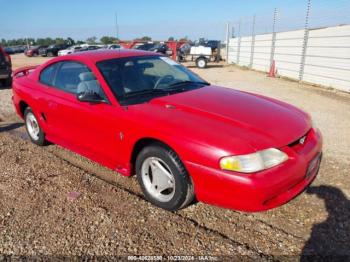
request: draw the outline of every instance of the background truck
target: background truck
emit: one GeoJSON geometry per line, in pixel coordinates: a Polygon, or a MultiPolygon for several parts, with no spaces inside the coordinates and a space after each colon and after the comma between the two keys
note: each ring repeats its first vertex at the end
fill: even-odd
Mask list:
{"type": "Polygon", "coordinates": [[[8,87],[12,85],[12,75],[11,77],[12,71],[12,66],[11,59],[10,55],[6,53],[2,47],[0,45],[0,81],[3,86],[7,86],[8,87]]]}

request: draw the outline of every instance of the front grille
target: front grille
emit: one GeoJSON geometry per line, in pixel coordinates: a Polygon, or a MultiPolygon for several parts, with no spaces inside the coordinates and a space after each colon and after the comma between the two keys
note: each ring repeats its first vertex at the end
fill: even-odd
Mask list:
{"type": "Polygon", "coordinates": [[[303,146],[307,141],[307,139],[309,131],[306,134],[300,137],[296,140],[289,144],[288,143],[288,147],[294,148],[297,147],[303,146]]]}

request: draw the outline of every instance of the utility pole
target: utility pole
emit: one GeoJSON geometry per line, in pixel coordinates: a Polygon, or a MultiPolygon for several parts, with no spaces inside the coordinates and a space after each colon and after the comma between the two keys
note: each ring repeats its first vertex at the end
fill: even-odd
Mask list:
{"type": "Polygon", "coordinates": [[[118,16],[116,11],[115,14],[115,21],[116,35],[116,36],[119,41],[119,31],[118,20],[118,16]]]}
{"type": "Polygon", "coordinates": [[[29,46],[28,37],[26,37],[26,41],[27,49],[29,49],[29,46]]]}
{"type": "Polygon", "coordinates": [[[228,21],[226,28],[226,62],[228,65],[229,52],[230,32],[229,33],[230,28],[230,24],[228,21]]]}

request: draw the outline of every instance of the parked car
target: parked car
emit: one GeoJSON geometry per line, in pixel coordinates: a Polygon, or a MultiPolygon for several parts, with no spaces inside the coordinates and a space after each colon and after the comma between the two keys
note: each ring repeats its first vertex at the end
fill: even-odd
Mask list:
{"type": "Polygon", "coordinates": [[[26,46],[18,46],[18,53],[24,53],[24,52],[26,48],[26,46]]]}
{"type": "Polygon", "coordinates": [[[11,51],[13,53],[10,54],[14,53],[13,54],[19,53],[23,53],[25,48],[24,46],[12,46],[8,48],[12,50],[10,51],[7,51],[7,52],[9,55],[11,51]]]}
{"type": "Polygon", "coordinates": [[[137,45],[136,45],[132,48],[135,49],[141,50],[148,51],[156,46],[156,44],[154,43],[145,43],[137,45]]]}
{"type": "Polygon", "coordinates": [[[107,45],[103,48],[110,49],[123,49],[123,47],[121,45],[117,44],[111,44],[107,45]]]}
{"type": "Polygon", "coordinates": [[[103,47],[96,45],[87,45],[89,46],[84,46],[84,47],[78,50],[77,51],[77,52],[90,51],[100,49],[103,47]]]}
{"type": "Polygon", "coordinates": [[[15,54],[15,50],[11,47],[5,47],[4,50],[6,53],[10,55],[15,54]]]}
{"type": "Polygon", "coordinates": [[[3,86],[11,86],[12,84],[12,75],[11,77],[12,71],[12,65],[11,58],[9,54],[5,52],[5,51],[0,45],[0,81],[3,86]]]}
{"type": "Polygon", "coordinates": [[[172,54],[172,50],[165,44],[163,43],[159,43],[161,44],[157,44],[150,48],[149,51],[151,51],[167,55],[171,55],[172,54]]]}
{"type": "Polygon", "coordinates": [[[39,49],[46,48],[48,47],[43,45],[39,45],[37,46],[32,46],[24,52],[26,56],[31,57],[40,55],[39,54],[39,49]]]}
{"type": "Polygon", "coordinates": [[[59,51],[62,50],[66,49],[70,46],[66,44],[53,44],[55,45],[51,45],[46,48],[40,48],[39,50],[39,54],[42,56],[46,56],[50,57],[57,56],[59,51]]]}
{"type": "Polygon", "coordinates": [[[125,49],[118,52],[110,50],[83,52],[55,58],[36,68],[32,67],[16,70],[14,74],[13,101],[17,112],[24,120],[28,134],[33,143],[42,146],[48,141],[58,144],[98,162],[126,176],[136,175],[145,197],[155,205],[168,210],[177,210],[191,203],[193,199],[220,206],[245,211],[262,211],[282,205],[300,194],[316,177],[320,164],[322,152],[322,138],[319,130],[313,127],[310,116],[296,107],[274,99],[228,88],[213,86],[186,68],[167,57],[156,53],[125,49]]]}
{"type": "Polygon", "coordinates": [[[74,45],[76,46],[72,46],[66,49],[58,51],[58,56],[60,56],[70,54],[78,51],[84,47],[80,45],[74,45]]]}

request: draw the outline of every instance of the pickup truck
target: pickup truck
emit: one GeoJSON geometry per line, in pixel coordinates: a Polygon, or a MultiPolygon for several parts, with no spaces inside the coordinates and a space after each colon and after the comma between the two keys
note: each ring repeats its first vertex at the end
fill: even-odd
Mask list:
{"type": "Polygon", "coordinates": [[[12,75],[11,77],[12,71],[12,66],[11,59],[10,55],[6,53],[2,47],[0,47],[0,81],[3,86],[11,86],[12,84],[12,75]]]}

